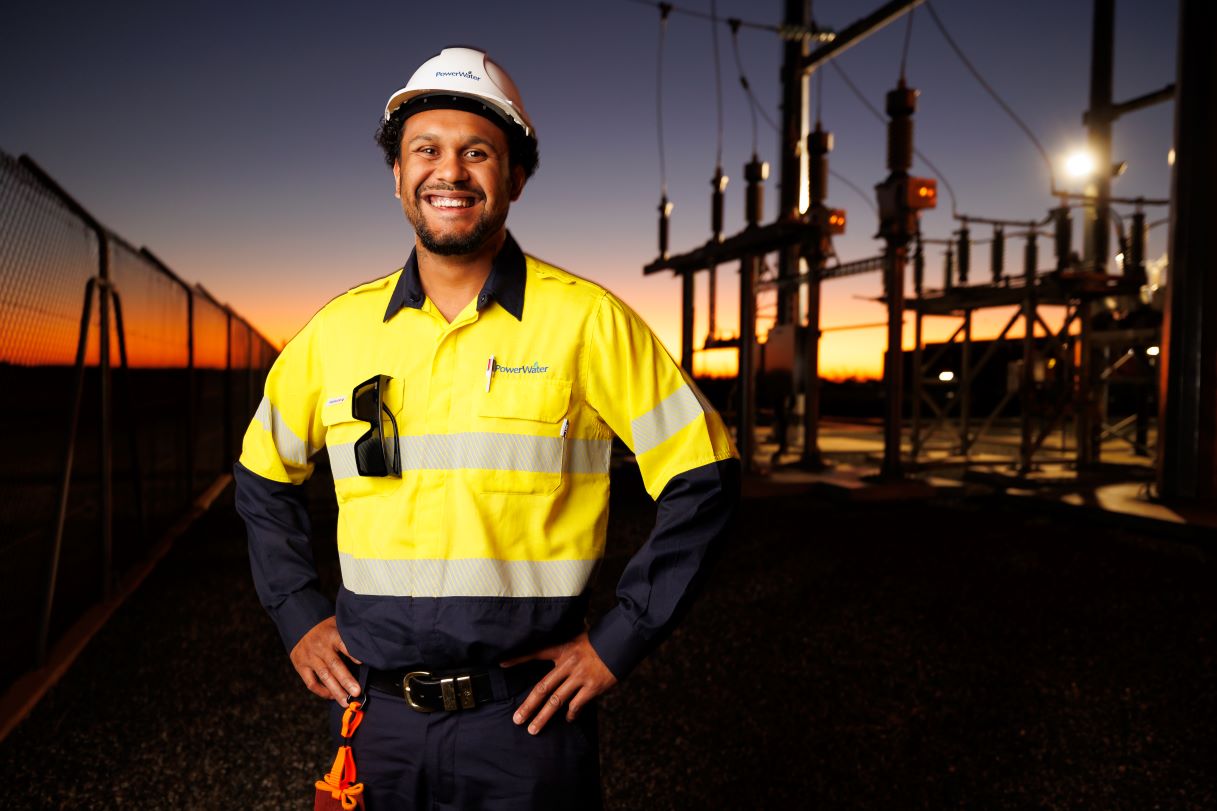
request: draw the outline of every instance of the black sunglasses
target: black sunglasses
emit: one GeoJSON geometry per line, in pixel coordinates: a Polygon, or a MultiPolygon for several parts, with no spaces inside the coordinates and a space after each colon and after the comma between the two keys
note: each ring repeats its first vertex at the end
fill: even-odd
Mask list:
{"type": "Polygon", "coordinates": [[[401,475],[400,445],[397,424],[393,415],[384,402],[384,394],[391,378],[386,375],[378,375],[354,387],[352,395],[352,415],[355,419],[370,423],[371,429],[357,440],[354,446],[357,470],[360,476],[380,477],[401,475]],[[392,456],[388,451],[385,441],[382,414],[387,416],[392,426],[392,456]]]}

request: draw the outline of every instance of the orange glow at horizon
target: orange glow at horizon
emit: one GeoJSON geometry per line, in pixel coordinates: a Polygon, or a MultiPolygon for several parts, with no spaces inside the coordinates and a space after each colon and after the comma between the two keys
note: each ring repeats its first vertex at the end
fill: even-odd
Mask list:
{"type": "MultiPolygon", "coordinates": [[[[820,378],[834,382],[851,379],[872,380],[882,379],[884,354],[887,346],[887,327],[880,324],[852,329],[822,328],[819,352],[820,378]]],[[[735,377],[738,369],[738,350],[733,347],[702,349],[701,345],[706,332],[698,330],[695,316],[694,375],[700,377],[735,377]]],[[[674,357],[680,357],[680,315],[667,309],[656,312],[649,301],[641,306],[630,304],[640,311],[674,357]],[[655,312],[650,317],[645,311],[655,312]]],[[[1019,307],[1015,306],[975,311],[973,316],[972,341],[994,340],[1019,307]]],[[[958,317],[935,317],[923,319],[923,345],[947,341],[963,321],[958,317]]],[[[1064,308],[1043,306],[1039,310],[1041,317],[1054,331],[1059,329],[1064,317],[1064,308]]],[[[913,351],[915,344],[915,314],[906,312],[902,344],[904,351],[913,351]]],[[[1025,332],[1021,317],[1006,333],[1007,339],[1021,339],[1025,332]]],[[[866,324],[875,324],[872,308],[862,308],[858,322],[866,324]]],[[[732,325],[718,330],[720,337],[733,337],[739,330],[732,325]]],[[[768,324],[758,326],[758,334],[763,338],[768,332],[768,324]]],[[[1076,334],[1076,326],[1070,331],[1076,334]]]]}
{"type": "MultiPolygon", "coordinates": [[[[850,280],[823,287],[820,352],[820,376],[827,380],[881,378],[886,341],[885,308],[874,300],[875,279],[849,284],[850,280]]],[[[283,285],[280,276],[260,274],[251,278],[264,287],[241,291],[229,304],[280,349],[326,301],[361,280],[330,277],[324,282],[336,289],[323,289],[316,283],[283,285]]],[[[606,260],[606,267],[585,267],[580,274],[609,288],[644,318],[674,358],[680,358],[680,282],[676,277],[663,275],[645,277],[606,260]]],[[[45,314],[34,333],[18,331],[18,318],[6,318],[0,328],[0,361],[21,365],[70,365],[74,362],[80,317],[69,317],[45,314]]],[[[130,310],[127,325],[129,365],[136,368],[179,368],[185,365],[184,330],[159,322],[140,324],[136,310],[130,310]]],[[[710,334],[708,274],[702,273],[695,279],[694,374],[707,377],[733,377],[738,370],[736,348],[702,349],[710,334]]],[[[227,363],[224,310],[196,304],[195,368],[223,369],[227,363]]],[[[714,338],[738,335],[738,274],[719,268],[714,338]]],[[[973,340],[994,339],[1017,307],[976,310],[973,321],[973,340]]],[[[961,321],[956,317],[927,317],[923,323],[925,344],[947,340],[961,321]]],[[[777,297],[771,289],[758,296],[757,332],[763,341],[774,321],[777,297]]],[[[907,313],[902,337],[905,351],[914,348],[914,314],[907,313]]],[[[1042,307],[1043,318],[1055,331],[1063,318],[1061,308],[1042,307]]],[[[98,356],[95,308],[87,362],[95,366],[98,356]]],[[[1013,339],[1022,338],[1023,324],[1019,318],[1006,335],[1013,339]]],[[[118,362],[117,340],[112,341],[114,364],[118,362]]]]}

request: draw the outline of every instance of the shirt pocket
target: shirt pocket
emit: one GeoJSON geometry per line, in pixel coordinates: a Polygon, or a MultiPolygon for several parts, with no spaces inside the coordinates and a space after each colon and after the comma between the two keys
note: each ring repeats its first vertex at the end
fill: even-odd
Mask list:
{"type": "Polygon", "coordinates": [[[551,494],[561,486],[568,457],[567,430],[572,388],[571,380],[528,377],[516,378],[496,373],[488,392],[479,393],[477,406],[478,430],[470,435],[465,467],[474,489],[478,492],[520,494],[551,494]]]}
{"type": "MultiPolygon", "coordinates": [[[[365,378],[361,378],[344,392],[335,392],[329,396],[322,409],[322,422],[326,430],[325,442],[333,476],[337,501],[343,503],[353,498],[394,492],[400,483],[400,478],[391,476],[381,477],[359,476],[355,456],[355,443],[372,428],[370,423],[355,419],[352,414],[351,390],[365,378]]],[[[402,421],[400,412],[401,394],[400,389],[395,389],[400,382],[392,379],[384,400],[400,426],[402,421]]],[[[385,439],[391,454],[392,431],[391,422],[384,420],[385,439]]]]}

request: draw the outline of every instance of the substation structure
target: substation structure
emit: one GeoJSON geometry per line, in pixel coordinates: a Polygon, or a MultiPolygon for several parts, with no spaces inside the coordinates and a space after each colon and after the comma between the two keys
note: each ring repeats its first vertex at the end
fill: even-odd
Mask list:
{"type": "Polygon", "coordinates": [[[804,381],[802,465],[813,468],[823,467],[818,440],[819,388],[818,361],[820,282],[824,279],[881,269],[889,303],[889,336],[894,329],[897,337],[889,349],[885,372],[888,396],[883,474],[891,479],[901,477],[900,416],[902,409],[900,330],[908,246],[918,232],[918,213],[936,203],[936,182],[908,175],[912,160],[912,119],[917,93],[902,82],[886,96],[889,121],[888,178],[876,187],[881,213],[880,234],[887,244],[883,255],[829,268],[832,234],[844,232],[844,211],[825,206],[832,136],[819,126],[807,133],[806,120],[808,78],[817,67],[914,8],[921,0],[893,0],[835,35],[820,31],[812,23],[806,2],[787,0],[785,30],[793,33],[783,46],[782,138],[778,215],[774,222],[762,225],[767,165],[754,155],[744,169],[746,228],[727,238],[722,233],[722,196],[726,183],[719,166],[712,181],[712,238],[700,248],[677,256],[668,253],[668,222],[672,207],[664,193],[659,208],[659,257],[644,268],[644,275],[670,270],[682,277],[682,366],[692,374],[694,274],[704,271],[710,273],[711,309],[715,298],[717,266],[739,261],[740,315],[738,405],[736,411],[736,438],[745,466],[751,468],[755,454],[757,350],[756,331],[756,297],[763,256],[778,253],[777,314],[773,335],[784,335],[793,346],[796,379],[804,381]],[[808,284],[807,313],[798,313],[798,286],[808,284]],[[800,192],[805,190],[810,203],[805,212],[800,208],[800,192]],[[799,330],[803,314],[811,327],[799,330]],[[810,53],[811,41],[825,43],[810,53]],[[799,272],[804,261],[808,272],[799,272]]]}
{"type": "Polygon", "coordinates": [[[808,78],[817,67],[914,8],[921,0],[893,0],[834,35],[814,26],[806,2],[786,0],[779,203],[776,221],[762,225],[766,165],[754,157],[745,167],[746,228],[730,237],[722,234],[722,197],[727,181],[717,166],[712,182],[711,239],[683,255],[668,254],[669,203],[665,189],[660,203],[659,254],[643,274],[670,271],[682,277],[682,366],[692,375],[695,273],[706,271],[710,278],[711,335],[718,265],[739,262],[740,328],[738,347],[737,445],[748,469],[756,457],[757,367],[756,298],[764,255],[778,254],[777,278],[762,284],[778,288],[776,319],[766,346],[793,357],[791,388],[804,394],[802,467],[823,468],[819,445],[819,392],[820,284],[827,279],[882,270],[889,342],[884,365],[884,448],[880,479],[900,479],[906,463],[921,468],[942,464],[1005,464],[1023,476],[1052,461],[1082,470],[1098,466],[1103,442],[1114,438],[1154,464],[1160,497],[1190,500],[1217,497],[1217,284],[1212,280],[1209,226],[1217,214],[1211,189],[1217,182],[1217,160],[1205,141],[1217,128],[1217,53],[1208,39],[1217,27],[1217,10],[1199,0],[1180,0],[1177,83],[1120,104],[1111,99],[1115,0],[1095,0],[1090,107],[1083,116],[1100,168],[1098,179],[1082,194],[1050,188],[1060,204],[1041,221],[1004,221],[955,213],[958,240],[922,239],[918,212],[936,205],[936,182],[910,176],[916,92],[900,81],[886,96],[888,178],[876,185],[883,255],[830,266],[833,234],[844,232],[845,212],[825,205],[831,137],[818,122],[810,133],[806,121],[808,78]],[[1118,199],[1110,193],[1111,125],[1123,114],[1174,99],[1176,157],[1169,200],[1118,199]],[[1146,283],[1144,206],[1169,205],[1168,271],[1160,297],[1146,283]],[[992,282],[969,285],[970,224],[992,224],[992,282]],[[1011,404],[1017,404],[1018,443],[1003,459],[986,458],[977,451],[1011,404]],[[997,339],[974,347],[972,321],[980,310],[1016,306],[997,339]],[[1005,351],[1008,383],[997,401],[978,408],[977,383],[1005,351]],[[912,261],[915,338],[907,387],[903,347],[905,273],[912,261]],[[947,243],[942,286],[935,290],[924,288],[924,247],[947,243]],[[952,317],[960,322],[950,340],[932,349],[923,342],[926,317],[952,317]],[[1005,239],[1023,238],[1023,273],[1004,275],[1005,239]],[[1113,223],[1124,255],[1120,274],[1106,272],[1113,223]],[[1038,238],[1054,238],[1055,267],[1038,269],[1038,238]],[[1083,210],[1083,254],[1072,250],[1071,208],[1083,210]],[[1131,396],[1132,414],[1113,422],[1109,415],[1110,393],[1118,387],[1127,412],[1131,396]],[[947,352],[958,352],[958,379],[933,376],[947,352]],[[1134,206],[1127,231],[1113,205],[1134,206]],[[1061,308],[1061,325],[1050,327],[1043,308],[1061,308]],[[906,410],[911,418],[908,458],[902,452],[906,410]],[[799,314],[799,287],[807,285],[806,310],[799,314]],[[954,283],[952,245],[958,248],[958,284],[954,283]],[[1063,441],[1050,452],[1049,438],[1060,428],[1063,441]],[[1151,415],[1156,417],[1157,437],[1150,438],[1151,415]],[[805,189],[809,206],[801,210],[799,196],[805,189]],[[912,408],[903,407],[907,388],[912,408]]]}
{"type": "Polygon", "coordinates": [[[998,224],[993,241],[993,282],[961,286],[952,285],[953,256],[948,247],[942,288],[928,291],[922,288],[921,244],[915,261],[914,296],[907,304],[915,315],[912,360],[910,463],[918,469],[945,464],[991,464],[1015,469],[1020,476],[1031,473],[1044,464],[1060,464],[1086,470],[1100,464],[1102,442],[1115,438],[1127,444],[1134,455],[1151,462],[1157,451],[1149,436],[1157,383],[1155,365],[1161,342],[1161,311],[1143,297],[1145,275],[1142,255],[1132,256],[1119,276],[1071,265],[1069,250],[1058,252],[1058,267],[1048,271],[1036,270],[1036,222],[1024,233],[1010,235],[1024,239],[1024,267],[1021,276],[1001,276],[1001,255],[1005,236],[998,224]],[[995,338],[974,346],[972,328],[978,310],[1017,307],[995,338]],[[1017,405],[1017,445],[1003,454],[1004,443],[990,444],[998,453],[976,453],[1013,403],[1017,405]],[[936,347],[927,347],[924,341],[926,317],[948,317],[959,322],[950,337],[936,347]],[[983,380],[1006,379],[1000,398],[978,409],[978,392],[983,380]],[[1113,422],[1109,414],[1110,393],[1119,385],[1123,404],[1133,403],[1132,414],[1113,422]],[[1059,308],[1061,323],[1054,328],[1043,315],[1046,307],[1059,308]],[[1059,430],[1060,444],[1047,442],[1059,430]],[[1019,326],[1021,336],[1008,337],[1019,326]],[[994,374],[991,367],[1006,364],[994,374]]]}

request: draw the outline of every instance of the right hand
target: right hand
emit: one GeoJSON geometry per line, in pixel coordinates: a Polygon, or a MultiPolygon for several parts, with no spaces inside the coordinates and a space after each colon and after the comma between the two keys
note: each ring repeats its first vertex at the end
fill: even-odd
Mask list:
{"type": "Polygon", "coordinates": [[[347,705],[347,696],[358,696],[360,691],[359,685],[337,653],[341,652],[357,664],[363,664],[350,654],[338,632],[335,617],[330,617],[310,629],[293,648],[289,655],[291,662],[310,691],[323,698],[336,700],[344,709],[347,705]]]}

